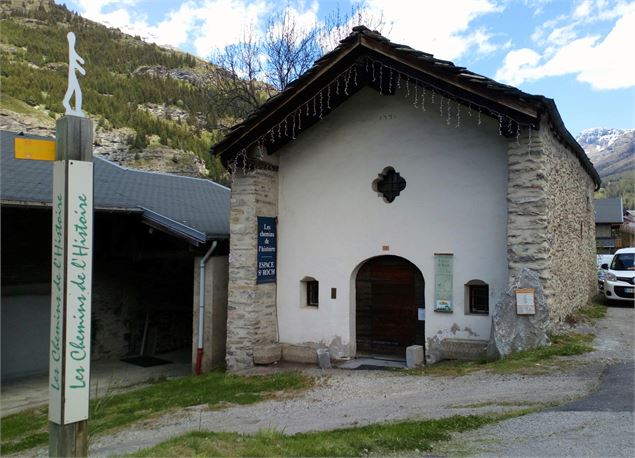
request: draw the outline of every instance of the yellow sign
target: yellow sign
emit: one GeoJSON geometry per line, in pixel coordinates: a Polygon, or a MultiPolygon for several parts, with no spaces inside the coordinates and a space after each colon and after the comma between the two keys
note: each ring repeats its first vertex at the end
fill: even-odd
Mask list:
{"type": "Polygon", "coordinates": [[[54,161],[56,157],[56,144],[55,140],[48,140],[16,137],[14,146],[15,156],[16,159],[38,160],[54,161]]]}

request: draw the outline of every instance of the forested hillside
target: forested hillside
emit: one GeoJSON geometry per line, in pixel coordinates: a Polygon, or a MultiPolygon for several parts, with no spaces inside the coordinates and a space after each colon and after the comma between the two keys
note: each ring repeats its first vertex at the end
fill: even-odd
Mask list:
{"type": "MultiPolygon", "coordinates": [[[[217,92],[215,80],[223,75],[213,66],[188,54],[159,47],[85,19],[48,0],[13,0],[1,3],[0,38],[0,76],[3,116],[24,116],[36,114],[53,120],[63,113],[62,101],[67,85],[67,33],[72,30],[77,36],[76,50],[85,60],[86,76],[80,78],[84,101],[83,109],[98,125],[97,145],[102,137],[106,143],[121,140],[127,144],[125,148],[119,147],[119,153],[130,155],[130,161],[140,161],[148,152],[157,151],[172,163],[188,160],[186,152],[203,160],[211,178],[226,183],[225,172],[216,159],[209,158],[208,149],[220,136],[219,126],[232,124],[235,120],[232,112],[218,112],[222,95],[217,92]]],[[[134,166],[123,158],[119,162],[134,166]]]]}

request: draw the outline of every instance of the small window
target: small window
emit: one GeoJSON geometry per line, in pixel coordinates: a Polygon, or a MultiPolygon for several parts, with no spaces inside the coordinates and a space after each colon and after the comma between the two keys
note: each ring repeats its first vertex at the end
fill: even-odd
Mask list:
{"type": "Polygon", "coordinates": [[[466,284],[466,313],[471,314],[489,314],[489,286],[484,282],[480,280],[472,280],[466,284]]]}
{"type": "Polygon", "coordinates": [[[308,281],[307,284],[307,305],[314,306],[319,306],[319,281],[308,281]]]}
{"type": "Polygon", "coordinates": [[[302,292],[302,296],[301,300],[305,303],[301,305],[316,307],[320,306],[319,305],[319,281],[312,277],[305,277],[301,280],[302,292]]]}

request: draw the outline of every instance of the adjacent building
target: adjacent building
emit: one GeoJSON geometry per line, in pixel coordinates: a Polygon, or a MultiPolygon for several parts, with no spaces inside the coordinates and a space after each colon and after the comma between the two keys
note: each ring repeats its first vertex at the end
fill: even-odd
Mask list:
{"type": "MultiPolygon", "coordinates": [[[[94,156],[95,228],[94,234],[92,323],[92,360],[111,360],[133,355],[154,355],[181,350],[195,354],[198,334],[200,259],[214,245],[214,251],[205,264],[205,284],[204,293],[205,329],[203,369],[224,365],[227,276],[229,189],[208,180],[126,169],[94,156]]],[[[48,373],[50,311],[52,163],[48,161],[18,160],[14,159],[14,140],[20,134],[2,131],[0,135],[0,199],[2,216],[2,316],[2,379],[48,373]]]]}
{"type": "Polygon", "coordinates": [[[599,199],[595,200],[596,245],[598,254],[612,254],[618,249],[622,247],[621,243],[620,228],[624,222],[624,213],[621,196],[615,198],[599,199]]]}

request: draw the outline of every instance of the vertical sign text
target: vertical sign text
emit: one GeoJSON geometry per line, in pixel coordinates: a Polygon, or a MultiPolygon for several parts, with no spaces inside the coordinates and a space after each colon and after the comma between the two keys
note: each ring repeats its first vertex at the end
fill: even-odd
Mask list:
{"type": "Polygon", "coordinates": [[[78,161],[69,161],[68,167],[67,224],[67,248],[66,271],[67,275],[66,344],[64,423],[70,423],[88,419],[91,326],[92,275],[93,203],[93,163],[78,161]]]}
{"type": "Polygon", "coordinates": [[[64,316],[64,295],[65,281],[64,277],[65,223],[65,163],[57,160],[54,164],[52,207],[52,262],[51,295],[50,342],[49,367],[49,420],[59,424],[62,424],[61,407],[63,389],[62,358],[64,350],[63,332],[64,316]]]}
{"type": "Polygon", "coordinates": [[[276,282],[276,217],[258,217],[257,258],[257,283],[271,283],[276,282]]]}

